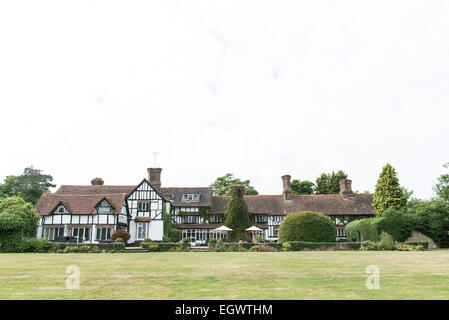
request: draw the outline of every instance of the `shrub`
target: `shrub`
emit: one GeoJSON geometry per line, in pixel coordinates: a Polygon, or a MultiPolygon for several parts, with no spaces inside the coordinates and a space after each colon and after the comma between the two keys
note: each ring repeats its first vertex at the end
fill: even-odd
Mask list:
{"type": "Polygon", "coordinates": [[[177,242],[181,241],[182,235],[182,231],[178,229],[174,228],[171,228],[168,232],[168,241],[171,242],[177,242]]]}
{"type": "Polygon", "coordinates": [[[311,241],[318,242],[335,241],[336,235],[336,227],[330,218],[321,213],[306,211],[304,212],[298,212],[287,215],[286,217],[279,227],[278,238],[280,242],[289,241],[311,241]]]}
{"type": "Polygon", "coordinates": [[[336,243],[334,242],[315,242],[295,241],[290,241],[288,242],[290,245],[291,251],[313,250],[318,250],[316,249],[322,250],[326,249],[334,245],[336,243]]]}
{"type": "Polygon", "coordinates": [[[152,240],[150,238],[146,238],[142,241],[146,243],[150,242],[151,244],[152,240]]]}
{"type": "Polygon", "coordinates": [[[114,242],[117,243],[124,243],[124,242],[123,238],[117,238],[117,240],[116,238],[114,242]]]}
{"type": "Polygon", "coordinates": [[[291,246],[290,243],[286,242],[282,243],[282,251],[289,251],[291,250],[291,246]]]}
{"type": "Polygon", "coordinates": [[[361,220],[358,225],[359,230],[361,238],[360,240],[363,241],[368,240],[379,241],[380,239],[380,228],[379,224],[381,223],[384,218],[380,217],[375,217],[377,218],[369,218],[361,220]]]}
{"type": "Polygon", "coordinates": [[[183,238],[182,241],[183,244],[185,244],[189,243],[189,239],[187,238],[183,238]]]}
{"type": "Polygon", "coordinates": [[[259,236],[256,236],[255,240],[256,238],[256,242],[260,243],[261,241],[262,243],[263,239],[261,235],[257,235],[259,236]]]}
{"type": "Polygon", "coordinates": [[[154,252],[158,251],[159,247],[159,245],[155,243],[151,243],[148,248],[150,250],[148,251],[154,252]]]}
{"type": "Polygon", "coordinates": [[[449,203],[442,200],[433,200],[431,201],[424,201],[418,204],[414,209],[414,230],[418,231],[431,238],[440,248],[449,247],[449,203]]]}
{"type": "Polygon", "coordinates": [[[208,241],[210,242],[208,243],[213,245],[217,243],[217,239],[213,238],[212,238],[208,241]]]}
{"type": "Polygon", "coordinates": [[[31,204],[19,197],[14,196],[6,198],[0,200],[0,232],[9,231],[20,232],[24,237],[35,238],[36,236],[38,226],[39,216],[37,212],[31,204]],[[6,214],[6,218],[2,216],[6,214]]]}
{"type": "Polygon", "coordinates": [[[361,241],[360,240],[359,224],[361,220],[355,220],[353,221],[348,223],[345,227],[345,231],[347,238],[354,239],[357,241],[361,241]]]}
{"type": "Polygon", "coordinates": [[[118,238],[122,238],[125,243],[130,239],[130,235],[126,230],[122,228],[118,228],[111,236],[111,240],[115,240],[114,241],[118,238]]]}
{"type": "Polygon", "coordinates": [[[252,252],[258,252],[259,250],[259,246],[254,246],[250,248],[249,251],[252,252]]]}
{"type": "Polygon", "coordinates": [[[413,229],[414,219],[413,215],[404,211],[393,209],[392,208],[385,210],[382,214],[383,219],[379,221],[379,230],[386,232],[392,236],[394,240],[402,242],[410,237],[413,229]]]}

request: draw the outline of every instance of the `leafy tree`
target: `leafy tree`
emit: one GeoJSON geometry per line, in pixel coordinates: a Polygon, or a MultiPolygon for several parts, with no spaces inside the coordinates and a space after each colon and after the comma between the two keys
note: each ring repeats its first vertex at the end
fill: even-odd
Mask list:
{"type": "Polygon", "coordinates": [[[39,216],[31,204],[18,197],[10,197],[0,200],[0,251],[17,251],[27,238],[36,238],[39,216]]]}
{"type": "Polygon", "coordinates": [[[24,169],[24,172],[19,176],[15,176],[13,175],[6,177],[3,184],[0,184],[0,196],[6,197],[13,196],[18,196],[22,198],[26,201],[35,204],[40,197],[44,192],[49,192],[49,188],[56,186],[52,182],[54,178],[50,175],[41,174],[42,170],[35,169],[31,166],[24,169]]]}
{"type": "Polygon", "coordinates": [[[422,201],[416,205],[413,211],[415,218],[415,222],[414,229],[433,239],[439,247],[449,247],[449,203],[440,199],[436,199],[438,200],[422,201]]]}
{"type": "Polygon", "coordinates": [[[388,163],[383,167],[376,185],[376,187],[373,199],[373,207],[376,213],[380,215],[386,210],[390,208],[400,210],[406,207],[407,203],[407,196],[404,192],[404,188],[400,186],[395,169],[388,163]]]}
{"type": "MultiPolygon", "coordinates": [[[[439,198],[440,198],[448,202],[449,202],[449,173],[439,175],[438,182],[434,187],[434,190],[439,198]]],[[[445,164],[442,166],[447,169],[449,169],[449,162],[445,164]]]]}
{"type": "Polygon", "coordinates": [[[244,187],[240,185],[236,185],[231,187],[231,194],[232,198],[228,205],[228,208],[224,214],[224,225],[234,230],[229,233],[229,240],[233,241],[244,240],[246,237],[245,229],[251,226],[251,222],[250,215],[248,211],[248,207],[243,198],[244,191],[244,187]]]}
{"type": "Polygon", "coordinates": [[[342,179],[347,179],[348,175],[340,169],[336,174],[333,170],[330,174],[323,173],[316,179],[315,186],[315,194],[336,194],[340,192],[340,186],[339,181],[342,179]]]}
{"type": "Polygon", "coordinates": [[[291,186],[292,194],[295,195],[309,195],[313,194],[313,191],[314,183],[310,181],[305,180],[303,181],[298,180],[300,179],[295,179],[291,181],[291,186]]]}
{"type": "Polygon", "coordinates": [[[225,175],[217,178],[210,186],[213,187],[213,194],[219,196],[230,195],[230,189],[232,185],[241,185],[245,186],[245,195],[258,195],[258,191],[253,188],[255,187],[250,186],[250,180],[245,180],[243,181],[238,178],[235,178],[230,172],[225,175]]]}

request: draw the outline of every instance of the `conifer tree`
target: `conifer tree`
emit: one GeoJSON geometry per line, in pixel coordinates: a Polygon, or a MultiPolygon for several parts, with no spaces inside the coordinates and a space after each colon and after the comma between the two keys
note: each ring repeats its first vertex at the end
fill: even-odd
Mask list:
{"type": "Polygon", "coordinates": [[[244,240],[246,235],[244,230],[249,227],[250,227],[251,223],[250,215],[248,211],[248,207],[243,198],[244,192],[244,186],[240,185],[235,185],[231,187],[231,194],[232,198],[229,203],[228,208],[224,215],[225,220],[224,225],[232,229],[234,231],[229,232],[228,236],[229,240],[233,241],[244,240]]]}
{"type": "Polygon", "coordinates": [[[407,204],[407,198],[404,193],[404,189],[400,186],[395,169],[388,163],[383,167],[376,185],[373,201],[373,207],[376,213],[380,215],[387,209],[391,208],[399,210],[405,208],[407,204]]]}

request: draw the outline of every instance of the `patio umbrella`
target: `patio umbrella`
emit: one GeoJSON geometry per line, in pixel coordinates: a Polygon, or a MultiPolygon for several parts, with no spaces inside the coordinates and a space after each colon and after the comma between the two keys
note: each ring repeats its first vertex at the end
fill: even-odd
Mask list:
{"type": "Polygon", "coordinates": [[[213,230],[215,231],[233,231],[232,229],[227,227],[223,225],[223,226],[218,227],[213,230]]]}
{"type": "Polygon", "coordinates": [[[214,231],[218,231],[221,235],[223,239],[223,234],[227,234],[228,231],[233,231],[232,229],[227,227],[223,225],[223,226],[218,227],[214,229],[214,231]]]}
{"type": "Polygon", "coordinates": [[[247,231],[261,231],[263,230],[255,226],[252,226],[244,230],[247,231]]]}

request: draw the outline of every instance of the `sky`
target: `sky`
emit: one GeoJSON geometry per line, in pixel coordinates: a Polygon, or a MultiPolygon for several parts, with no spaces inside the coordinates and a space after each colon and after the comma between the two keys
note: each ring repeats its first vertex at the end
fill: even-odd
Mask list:
{"type": "Polygon", "coordinates": [[[281,194],[282,188],[281,175],[290,174],[292,179],[313,180],[323,172],[344,170],[352,180],[353,190],[373,192],[382,167],[389,161],[395,168],[401,184],[420,198],[433,197],[432,187],[445,169],[441,166],[449,160],[449,2],[445,0],[331,1],[232,1],[172,1],[115,1],[111,0],[37,1],[2,0],[0,4],[0,181],[9,174],[20,175],[25,167],[32,166],[52,175],[56,184],[90,184],[91,178],[100,177],[108,184],[137,184],[147,176],[146,168],[156,165],[162,168],[162,186],[206,186],[228,172],[242,179],[249,179],[260,194],[281,194]]]}

